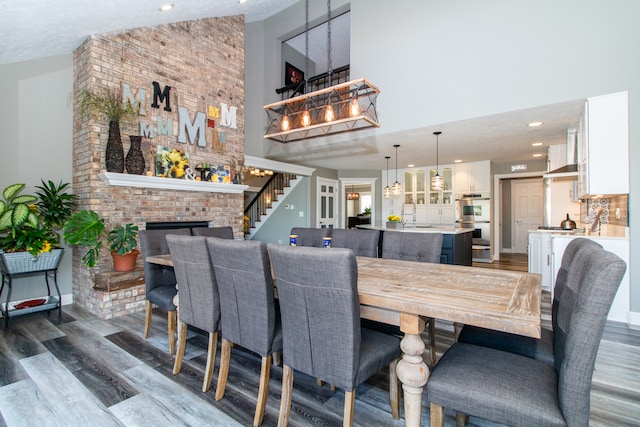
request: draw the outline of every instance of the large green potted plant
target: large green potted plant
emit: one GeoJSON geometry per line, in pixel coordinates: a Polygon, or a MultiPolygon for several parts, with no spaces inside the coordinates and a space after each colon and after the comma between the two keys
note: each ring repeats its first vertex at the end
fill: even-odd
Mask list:
{"type": "Polygon", "coordinates": [[[81,114],[85,116],[91,116],[96,119],[102,119],[106,118],[109,122],[109,130],[105,156],[105,164],[107,172],[115,172],[122,173],[124,170],[125,159],[120,132],[120,122],[124,120],[134,120],[138,113],[138,103],[123,102],[120,91],[115,89],[111,89],[101,92],[92,92],[84,89],[80,94],[80,101],[79,105],[81,114]]]}
{"type": "Polygon", "coordinates": [[[47,184],[42,180],[41,192],[36,195],[20,194],[25,187],[24,183],[11,184],[3,190],[0,202],[0,244],[1,262],[0,267],[6,272],[11,274],[44,270],[57,268],[63,251],[59,246],[60,242],[59,235],[56,231],[60,224],[67,220],[76,202],[76,196],[66,192],[68,183],[53,184],[50,180],[47,184]]]}
{"type": "Polygon", "coordinates": [[[39,191],[34,192],[38,197],[37,205],[38,209],[38,213],[43,222],[51,229],[53,238],[52,245],[57,246],[60,244],[60,236],[59,232],[67,221],[71,216],[77,205],[77,195],[67,192],[69,184],[61,182],[56,184],[49,180],[46,182],[41,180],[42,185],[36,186],[39,191]]]}
{"type": "Polygon", "coordinates": [[[90,268],[95,267],[98,261],[100,250],[103,246],[105,235],[113,258],[115,271],[130,271],[134,269],[136,260],[139,253],[137,249],[137,241],[138,227],[131,223],[117,226],[105,234],[105,221],[94,210],[82,210],[74,213],[63,227],[63,235],[66,242],[73,245],[85,246],[89,249],[82,258],[83,264],[90,268]]]}

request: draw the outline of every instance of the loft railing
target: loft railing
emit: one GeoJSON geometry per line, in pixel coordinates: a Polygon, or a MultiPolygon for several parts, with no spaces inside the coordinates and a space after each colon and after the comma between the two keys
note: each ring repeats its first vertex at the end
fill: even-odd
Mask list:
{"type": "Polygon", "coordinates": [[[295,174],[275,172],[267,181],[256,195],[249,203],[244,210],[245,220],[245,234],[248,234],[250,229],[255,227],[257,222],[261,222],[261,216],[267,214],[267,209],[271,208],[273,203],[278,201],[278,196],[283,194],[285,188],[290,186],[290,181],[297,178],[295,174]]]}
{"type": "Polygon", "coordinates": [[[331,72],[326,72],[312,77],[305,81],[290,84],[281,88],[276,89],[276,93],[282,95],[281,99],[283,100],[307,93],[313,92],[322,89],[338,84],[348,82],[350,78],[350,65],[346,65],[335,69],[331,72]]]}

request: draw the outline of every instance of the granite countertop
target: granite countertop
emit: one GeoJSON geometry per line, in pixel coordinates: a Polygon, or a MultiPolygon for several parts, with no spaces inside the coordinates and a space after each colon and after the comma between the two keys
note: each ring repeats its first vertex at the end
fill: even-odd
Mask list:
{"type": "Polygon", "coordinates": [[[405,229],[389,229],[385,227],[370,226],[364,225],[359,225],[358,228],[365,229],[372,229],[384,231],[414,232],[421,233],[431,233],[454,234],[460,234],[475,231],[471,228],[456,228],[453,226],[433,226],[435,227],[427,226],[416,226],[416,227],[405,225],[405,229]]]}

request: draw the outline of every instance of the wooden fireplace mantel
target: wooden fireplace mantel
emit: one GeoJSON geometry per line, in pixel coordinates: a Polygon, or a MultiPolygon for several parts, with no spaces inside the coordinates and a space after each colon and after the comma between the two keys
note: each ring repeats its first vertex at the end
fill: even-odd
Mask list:
{"type": "Polygon", "coordinates": [[[248,187],[247,185],[231,184],[223,184],[211,182],[207,182],[151,176],[107,172],[103,172],[99,176],[107,185],[135,187],[175,190],[205,192],[211,192],[239,194],[244,192],[248,187]]]}

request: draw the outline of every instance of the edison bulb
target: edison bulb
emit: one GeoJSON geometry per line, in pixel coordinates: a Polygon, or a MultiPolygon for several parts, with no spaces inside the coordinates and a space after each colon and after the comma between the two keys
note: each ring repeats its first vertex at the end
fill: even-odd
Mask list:
{"type": "Polygon", "coordinates": [[[302,114],[302,120],[301,122],[304,127],[308,126],[311,124],[311,120],[309,111],[308,110],[304,110],[302,114]]]}
{"type": "Polygon", "coordinates": [[[350,115],[353,117],[360,115],[360,108],[357,99],[352,99],[350,102],[349,108],[350,110],[350,115]]]}
{"type": "Polygon", "coordinates": [[[284,115],[282,119],[281,126],[281,130],[284,131],[288,131],[290,128],[290,123],[289,119],[287,115],[284,115]]]}
{"type": "Polygon", "coordinates": [[[335,117],[333,107],[330,105],[329,105],[325,107],[325,122],[329,122],[333,121],[335,117]]]}

